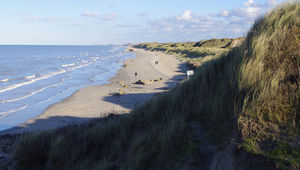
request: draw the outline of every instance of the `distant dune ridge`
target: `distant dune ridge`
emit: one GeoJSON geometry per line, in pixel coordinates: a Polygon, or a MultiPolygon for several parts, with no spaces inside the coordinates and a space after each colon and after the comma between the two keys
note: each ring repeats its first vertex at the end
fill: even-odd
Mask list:
{"type": "Polygon", "coordinates": [[[231,48],[235,47],[239,45],[243,42],[244,38],[240,38],[232,39],[226,38],[228,39],[217,39],[203,40],[194,44],[193,47],[212,47],[227,48],[231,48]]]}
{"type": "Polygon", "coordinates": [[[198,42],[193,42],[171,43],[142,43],[135,46],[138,48],[144,48],[153,51],[161,51],[170,54],[174,54],[178,55],[181,60],[187,63],[187,66],[191,69],[195,69],[200,66],[207,61],[217,58],[229,51],[233,48],[240,45],[244,40],[245,38],[241,37],[240,38],[236,38],[232,39],[228,38],[222,39],[218,39],[202,40],[198,42]]]}
{"type": "MultiPolygon", "coordinates": [[[[197,69],[195,75],[168,92],[155,96],[145,104],[137,108],[127,115],[115,116],[110,116],[104,120],[100,120],[76,127],[25,135],[18,144],[14,156],[17,169],[152,169],[300,169],[300,148],[299,144],[300,116],[300,19],[300,2],[293,2],[281,5],[256,21],[245,39],[239,46],[227,51],[222,51],[219,56],[202,63],[197,69]]],[[[189,52],[184,50],[184,45],[180,44],[179,50],[171,53],[186,54],[189,52]]],[[[193,54],[197,57],[198,52],[188,54],[193,54]]],[[[187,50],[191,49],[190,44],[187,50]]]]}

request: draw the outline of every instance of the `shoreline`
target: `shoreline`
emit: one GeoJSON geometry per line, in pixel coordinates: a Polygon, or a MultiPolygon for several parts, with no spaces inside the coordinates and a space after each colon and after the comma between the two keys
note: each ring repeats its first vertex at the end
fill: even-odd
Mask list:
{"type": "Polygon", "coordinates": [[[51,105],[40,115],[31,119],[20,125],[0,132],[0,135],[11,134],[18,134],[28,132],[54,129],[73,125],[97,118],[103,118],[112,113],[115,114],[124,114],[128,113],[137,106],[147,101],[154,95],[168,90],[176,86],[176,84],[185,78],[186,65],[182,62],[174,55],[165,54],[160,52],[153,52],[138,48],[134,48],[135,58],[128,59],[123,62],[123,66],[118,70],[117,75],[109,79],[109,83],[107,84],[86,87],[75,92],[70,96],[60,102],[51,105]],[[134,83],[140,80],[142,81],[137,84],[134,83]]]}

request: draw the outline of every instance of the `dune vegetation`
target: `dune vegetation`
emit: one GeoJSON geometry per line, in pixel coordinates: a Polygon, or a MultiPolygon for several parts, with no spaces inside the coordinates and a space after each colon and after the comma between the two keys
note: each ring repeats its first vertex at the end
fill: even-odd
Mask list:
{"type": "Polygon", "coordinates": [[[169,54],[176,54],[179,58],[182,61],[187,62],[187,63],[191,68],[195,68],[200,66],[203,63],[212,59],[214,59],[221,56],[226,54],[231,49],[239,45],[243,42],[244,38],[239,38],[231,39],[228,38],[224,39],[218,39],[202,40],[196,43],[194,42],[171,43],[142,43],[134,46],[137,48],[144,48],[153,51],[160,51],[169,54]]]}
{"type": "MultiPolygon", "coordinates": [[[[28,134],[24,135],[18,144],[14,153],[14,161],[17,169],[152,169],[178,169],[205,168],[212,167],[218,169],[285,169],[300,168],[300,148],[299,144],[300,134],[300,47],[300,2],[294,2],[281,5],[257,20],[249,31],[244,41],[238,46],[229,50],[224,47],[219,56],[201,64],[193,77],[168,92],[155,96],[145,104],[133,110],[130,114],[115,116],[93,121],[87,124],[50,131],[28,134]]],[[[169,43],[167,52],[194,55],[196,59],[203,57],[201,52],[196,54],[194,48],[199,49],[194,43],[169,43]]],[[[140,44],[141,47],[158,50],[159,44],[140,44]]]]}

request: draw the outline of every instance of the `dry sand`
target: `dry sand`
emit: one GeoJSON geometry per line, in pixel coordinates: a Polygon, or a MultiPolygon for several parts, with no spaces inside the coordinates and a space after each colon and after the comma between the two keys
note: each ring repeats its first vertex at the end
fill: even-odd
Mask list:
{"type": "Polygon", "coordinates": [[[119,70],[116,76],[109,80],[111,83],[103,85],[88,87],[79,90],[66,99],[47,108],[41,115],[26,122],[14,128],[1,132],[0,134],[5,134],[22,133],[28,131],[44,130],[67,126],[83,122],[92,118],[99,118],[104,117],[111,113],[118,114],[122,114],[127,113],[135,107],[145,102],[152,96],[165,91],[177,85],[177,83],[185,78],[185,73],[186,69],[185,64],[179,61],[176,56],[164,54],[163,53],[146,51],[142,49],[134,49],[137,57],[124,61],[124,67],[119,70]],[[144,85],[138,84],[133,84],[140,79],[148,83],[144,85]]]}

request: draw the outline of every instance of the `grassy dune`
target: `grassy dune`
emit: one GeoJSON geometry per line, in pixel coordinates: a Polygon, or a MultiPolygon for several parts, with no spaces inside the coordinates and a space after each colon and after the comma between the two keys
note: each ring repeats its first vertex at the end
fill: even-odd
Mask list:
{"type": "Polygon", "coordinates": [[[198,67],[205,62],[219,57],[222,55],[226,55],[227,52],[241,43],[244,39],[245,38],[240,38],[232,39],[226,38],[228,39],[219,39],[203,40],[196,43],[192,42],[174,43],[142,43],[135,46],[137,48],[143,48],[154,51],[160,51],[169,54],[174,54],[178,55],[180,60],[186,62],[191,66],[198,67]]]}
{"type": "MultiPolygon", "coordinates": [[[[52,131],[24,135],[18,145],[14,154],[14,159],[18,169],[177,169],[187,167],[191,161],[198,158],[197,163],[190,166],[208,167],[207,162],[203,161],[208,156],[201,147],[211,145],[215,147],[215,153],[221,153],[229,148],[233,162],[233,167],[239,169],[253,169],[300,168],[299,130],[300,126],[300,47],[300,3],[296,2],[282,5],[257,20],[250,30],[244,42],[239,46],[230,50],[216,58],[202,64],[196,71],[195,76],[168,92],[155,97],[142,106],[134,110],[129,115],[112,116],[104,120],[98,120],[84,125],[52,131]]],[[[174,47],[180,49],[185,47],[174,47]]]]}

